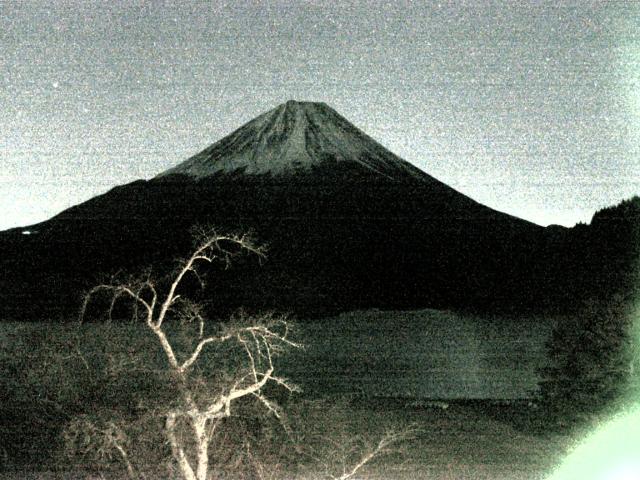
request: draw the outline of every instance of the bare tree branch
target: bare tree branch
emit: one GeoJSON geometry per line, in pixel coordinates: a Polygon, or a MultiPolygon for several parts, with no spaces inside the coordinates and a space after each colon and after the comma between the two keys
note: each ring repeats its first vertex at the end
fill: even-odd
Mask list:
{"type": "Polygon", "coordinates": [[[352,465],[348,467],[343,467],[343,473],[339,476],[330,475],[331,480],[347,480],[352,478],[360,470],[374,459],[383,455],[387,455],[395,450],[390,448],[416,435],[414,430],[397,431],[389,430],[384,435],[373,448],[364,451],[359,459],[352,465]]]}
{"type": "Polygon", "coordinates": [[[199,341],[199,342],[195,349],[188,359],[183,362],[179,367],[180,371],[183,372],[192,366],[197,360],[204,347],[205,346],[210,343],[216,342],[220,343],[225,341],[232,337],[229,335],[221,337],[208,337],[199,341]]]}

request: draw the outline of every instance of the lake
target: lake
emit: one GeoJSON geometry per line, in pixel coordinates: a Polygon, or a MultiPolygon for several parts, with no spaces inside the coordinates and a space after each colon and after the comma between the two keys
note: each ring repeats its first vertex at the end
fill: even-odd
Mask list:
{"type": "Polygon", "coordinates": [[[530,397],[538,382],[537,370],[546,363],[544,344],[550,334],[555,319],[540,317],[483,317],[436,310],[406,311],[379,311],[373,310],[348,313],[311,322],[300,322],[296,336],[306,345],[305,350],[289,354],[280,363],[282,372],[309,392],[389,397],[437,399],[524,399],[530,397]]]}

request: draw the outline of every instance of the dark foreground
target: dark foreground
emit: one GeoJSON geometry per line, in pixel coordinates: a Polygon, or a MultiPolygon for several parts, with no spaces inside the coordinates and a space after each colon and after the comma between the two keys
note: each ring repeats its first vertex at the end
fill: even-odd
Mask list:
{"type": "MultiPolygon", "coordinates": [[[[336,404],[327,398],[323,402],[324,420],[342,422],[343,433],[332,438],[339,446],[334,452],[332,469],[339,469],[340,453],[349,450],[360,436],[372,439],[387,428],[402,428],[412,424],[418,429],[415,438],[399,446],[396,451],[373,462],[353,478],[368,479],[439,479],[507,479],[522,480],[546,478],[566,454],[573,439],[569,434],[535,432],[530,424],[527,429],[517,423],[530,416],[528,405],[496,405],[488,401],[476,402],[436,403],[380,399],[338,400],[336,404]],[[345,438],[345,431],[353,434],[352,438],[345,438]]],[[[115,471],[102,477],[97,472],[65,471],[62,466],[60,471],[25,470],[0,473],[2,480],[33,479],[53,480],[64,479],[126,478],[115,471]]],[[[327,478],[318,463],[303,460],[301,466],[286,466],[278,463],[262,465],[271,479],[314,479],[327,478]]],[[[221,478],[248,478],[244,476],[236,477],[221,475],[221,478]]]]}
{"type": "MultiPolygon", "coordinates": [[[[492,400],[427,401],[403,393],[392,398],[377,395],[365,389],[355,393],[328,388],[305,388],[302,394],[284,395],[270,391],[282,406],[291,427],[288,434],[271,417],[269,429],[256,432],[234,430],[234,425],[243,425],[242,415],[229,419],[230,439],[222,438],[211,459],[222,465],[236,465],[235,455],[255,463],[240,465],[234,475],[218,473],[211,478],[247,480],[320,479],[340,478],[343,460],[347,465],[373,445],[389,430],[400,431],[412,429],[413,437],[394,447],[393,451],[371,462],[351,479],[545,479],[563,459],[579,433],[559,433],[558,425],[551,425],[544,413],[526,400],[499,402],[492,400]],[[248,455],[236,448],[252,438],[257,439],[248,455]],[[307,449],[298,453],[300,444],[307,449]]],[[[137,325],[88,324],[72,328],[70,324],[48,324],[47,328],[34,324],[4,324],[1,334],[0,421],[0,479],[124,479],[122,466],[116,457],[105,470],[85,471],[83,461],[72,466],[62,452],[61,432],[73,416],[102,413],[110,420],[111,411],[126,408],[135,413],[139,400],[156,397],[159,391],[151,375],[158,368],[154,364],[153,345],[144,329],[137,325]],[[148,369],[131,362],[137,359],[149,359],[148,369]]],[[[306,365],[320,362],[313,354],[313,339],[332,337],[330,325],[325,325],[321,335],[309,335],[309,327],[298,332],[309,336],[306,365]]],[[[166,451],[165,438],[153,438],[150,451],[166,451]]],[[[335,343],[336,348],[326,354],[336,356],[345,350],[335,343]]],[[[213,370],[216,363],[202,366],[213,370]]],[[[385,384],[392,384],[392,378],[385,378],[385,384]]]]}

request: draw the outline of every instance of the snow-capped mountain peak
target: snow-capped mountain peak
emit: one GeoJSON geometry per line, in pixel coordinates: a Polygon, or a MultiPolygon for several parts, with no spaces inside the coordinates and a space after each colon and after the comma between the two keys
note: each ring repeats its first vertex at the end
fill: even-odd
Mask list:
{"type": "Polygon", "coordinates": [[[277,175],[308,171],[328,160],[339,162],[352,162],[377,174],[392,178],[401,177],[425,178],[426,174],[389,151],[353,125],[325,103],[301,102],[291,100],[261,115],[199,153],[173,168],[162,173],[158,177],[174,174],[180,174],[196,178],[204,178],[220,173],[242,172],[246,174],[266,174],[277,175]]]}

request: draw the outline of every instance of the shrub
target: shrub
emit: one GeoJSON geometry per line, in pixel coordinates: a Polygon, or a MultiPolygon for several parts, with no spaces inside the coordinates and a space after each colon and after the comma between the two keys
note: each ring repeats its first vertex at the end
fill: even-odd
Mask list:
{"type": "Polygon", "coordinates": [[[633,303],[617,296],[607,302],[588,302],[578,314],[565,318],[557,324],[547,344],[547,348],[550,365],[542,370],[542,378],[538,395],[544,413],[550,416],[550,420],[560,425],[573,425],[590,420],[609,409],[614,403],[625,398],[637,359],[634,353],[635,348],[632,329],[635,318],[633,303]]]}

